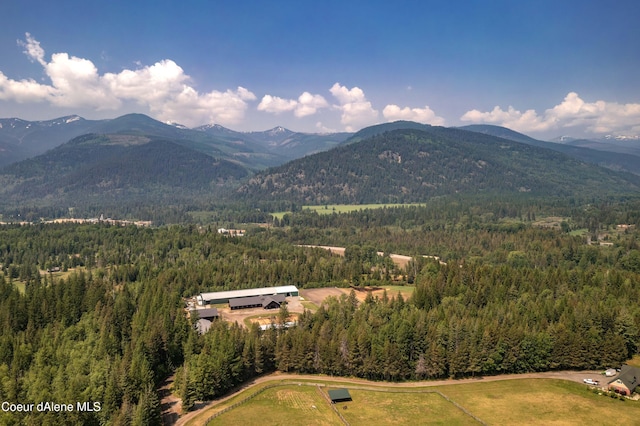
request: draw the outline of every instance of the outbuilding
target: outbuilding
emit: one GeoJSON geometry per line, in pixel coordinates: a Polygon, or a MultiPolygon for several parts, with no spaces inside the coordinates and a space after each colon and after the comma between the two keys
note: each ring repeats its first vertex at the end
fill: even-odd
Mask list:
{"type": "Polygon", "coordinates": [[[217,308],[205,308],[203,309],[197,309],[191,310],[191,316],[197,315],[199,319],[203,319],[211,321],[218,318],[219,314],[217,308]]]}
{"type": "Polygon", "coordinates": [[[352,399],[348,389],[344,388],[340,388],[340,389],[329,390],[328,393],[332,403],[334,404],[339,402],[343,402],[352,401],[352,399]]]}
{"type": "Polygon", "coordinates": [[[258,296],[229,299],[229,306],[231,310],[261,307],[265,309],[277,309],[285,302],[286,296],[279,294],[267,296],[258,296]]]}
{"type": "Polygon", "coordinates": [[[261,296],[283,295],[286,297],[295,296],[299,296],[299,292],[296,286],[292,285],[283,286],[268,287],[227,291],[203,293],[200,294],[196,297],[198,305],[219,304],[229,303],[233,299],[261,296]]]}

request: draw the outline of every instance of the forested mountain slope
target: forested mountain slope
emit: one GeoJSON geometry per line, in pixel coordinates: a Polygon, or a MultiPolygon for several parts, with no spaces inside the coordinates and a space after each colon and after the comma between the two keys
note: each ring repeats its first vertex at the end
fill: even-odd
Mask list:
{"type": "Polygon", "coordinates": [[[237,191],[240,195],[252,199],[272,200],[283,199],[312,204],[335,203],[381,203],[425,201],[431,197],[457,193],[480,193],[491,192],[516,193],[520,192],[546,196],[559,196],[595,194],[636,193],[640,190],[640,177],[629,174],[620,174],[581,162],[556,152],[484,134],[449,128],[423,126],[424,130],[408,129],[395,130],[376,135],[270,169],[253,177],[237,191]]]}
{"type": "Polygon", "coordinates": [[[89,134],[77,138],[38,157],[8,166],[0,176],[0,191],[6,204],[49,202],[73,205],[77,202],[100,202],[106,200],[128,200],[135,199],[139,202],[148,204],[164,200],[176,200],[211,192],[216,186],[245,177],[248,172],[243,166],[223,159],[215,158],[166,140],[150,138],[146,136],[116,135],[101,135],[89,134]]]}
{"type": "Polygon", "coordinates": [[[639,149],[636,145],[635,151],[629,143],[628,152],[621,152],[620,147],[611,143],[608,144],[578,140],[566,143],[558,143],[541,141],[503,127],[490,125],[468,125],[460,128],[462,129],[495,136],[527,144],[560,152],[578,160],[594,164],[614,170],[621,171],[626,171],[640,175],[640,156],[638,156],[639,149]]]}

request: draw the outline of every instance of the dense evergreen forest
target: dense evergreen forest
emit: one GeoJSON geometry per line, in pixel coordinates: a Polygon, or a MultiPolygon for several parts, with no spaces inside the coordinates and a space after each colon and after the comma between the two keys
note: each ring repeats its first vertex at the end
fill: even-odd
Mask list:
{"type": "Polygon", "coordinates": [[[393,381],[564,369],[600,368],[619,365],[638,352],[640,341],[640,201],[633,199],[598,201],[512,199],[508,200],[440,199],[425,207],[395,208],[323,215],[299,210],[272,222],[270,227],[249,226],[245,238],[227,238],[217,233],[216,226],[182,225],[143,228],[90,224],[0,226],[0,400],[15,403],[74,403],[72,412],[0,412],[2,424],[160,424],[159,382],[175,372],[175,389],[187,410],[197,401],[218,397],[246,379],[269,371],[314,372],[393,381]],[[327,286],[356,287],[381,285],[393,282],[415,288],[410,299],[392,293],[358,302],[354,294],[330,299],[316,310],[302,313],[295,328],[265,330],[217,320],[206,334],[200,335],[185,314],[185,298],[198,292],[290,284],[303,288],[327,286]],[[348,247],[345,258],[320,249],[302,248],[297,244],[328,244],[348,247]],[[389,252],[416,256],[403,271],[389,262],[389,252]],[[100,411],[79,412],[74,404],[87,401],[100,403],[100,411]],[[442,263],[419,255],[438,255],[442,263]]]}

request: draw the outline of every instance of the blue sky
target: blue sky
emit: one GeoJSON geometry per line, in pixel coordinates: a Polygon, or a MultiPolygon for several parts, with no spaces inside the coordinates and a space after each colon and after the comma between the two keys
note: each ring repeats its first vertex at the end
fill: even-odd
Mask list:
{"type": "Polygon", "coordinates": [[[482,123],[502,125],[542,139],[560,136],[640,135],[640,2],[627,0],[611,1],[500,1],[240,1],[50,1],[10,0],[0,15],[0,116],[40,120],[76,113],[86,118],[111,118],[130,112],[141,112],[163,121],[174,121],[190,126],[215,123],[237,130],[264,130],[279,125],[306,132],[355,130],[368,125],[401,119],[448,126],[482,123]]]}

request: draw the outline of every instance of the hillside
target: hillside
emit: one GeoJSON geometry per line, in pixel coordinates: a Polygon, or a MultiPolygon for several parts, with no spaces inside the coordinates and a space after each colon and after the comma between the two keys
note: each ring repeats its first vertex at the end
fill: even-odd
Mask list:
{"type": "Polygon", "coordinates": [[[330,151],[309,156],[257,174],[238,190],[238,194],[249,199],[276,200],[288,200],[312,204],[337,203],[380,203],[424,201],[431,197],[457,193],[527,193],[540,196],[563,196],[595,194],[639,193],[640,177],[628,174],[618,174],[602,168],[591,166],[556,152],[484,134],[456,129],[424,126],[424,130],[408,129],[393,130],[338,147],[330,151]]]}
{"type": "Polygon", "coordinates": [[[81,136],[42,155],[6,167],[0,175],[0,192],[6,204],[61,204],[77,202],[98,202],[115,199],[132,200],[144,204],[168,199],[181,200],[211,192],[215,187],[246,177],[248,173],[244,167],[224,159],[215,158],[185,147],[174,142],[145,136],[88,134],[81,136]]]}
{"type": "Polygon", "coordinates": [[[86,120],[78,116],[69,116],[47,121],[28,121],[16,118],[0,119],[0,167],[15,163],[25,159],[37,156],[74,138],[86,134],[112,134],[145,136],[168,140],[209,155],[220,156],[243,165],[252,170],[259,170],[314,153],[330,149],[349,137],[352,133],[301,133],[278,127],[270,130],[250,132],[237,132],[218,125],[207,125],[190,129],[183,126],[163,123],[142,114],[128,114],[111,120],[86,120]]]}
{"type": "Polygon", "coordinates": [[[88,132],[93,127],[100,123],[97,121],[87,120],[75,115],[44,121],[28,121],[16,118],[0,119],[0,167],[37,155],[55,147],[75,137],[88,132]]]}
{"type": "Polygon", "coordinates": [[[243,132],[237,132],[218,125],[208,125],[195,128],[219,139],[228,141],[232,143],[250,143],[259,145],[262,149],[266,149],[270,153],[287,160],[297,159],[311,154],[328,150],[336,146],[351,136],[353,134],[344,132],[332,133],[307,133],[295,132],[282,127],[278,127],[265,131],[243,132]]]}
{"type": "Polygon", "coordinates": [[[612,170],[621,171],[627,171],[635,174],[640,175],[640,148],[634,150],[632,144],[628,142],[627,152],[620,151],[620,146],[612,143],[606,144],[592,141],[576,140],[566,143],[560,143],[541,141],[503,127],[490,125],[470,125],[459,128],[466,130],[499,137],[506,139],[560,152],[578,160],[608,168],[612,170]]]}

